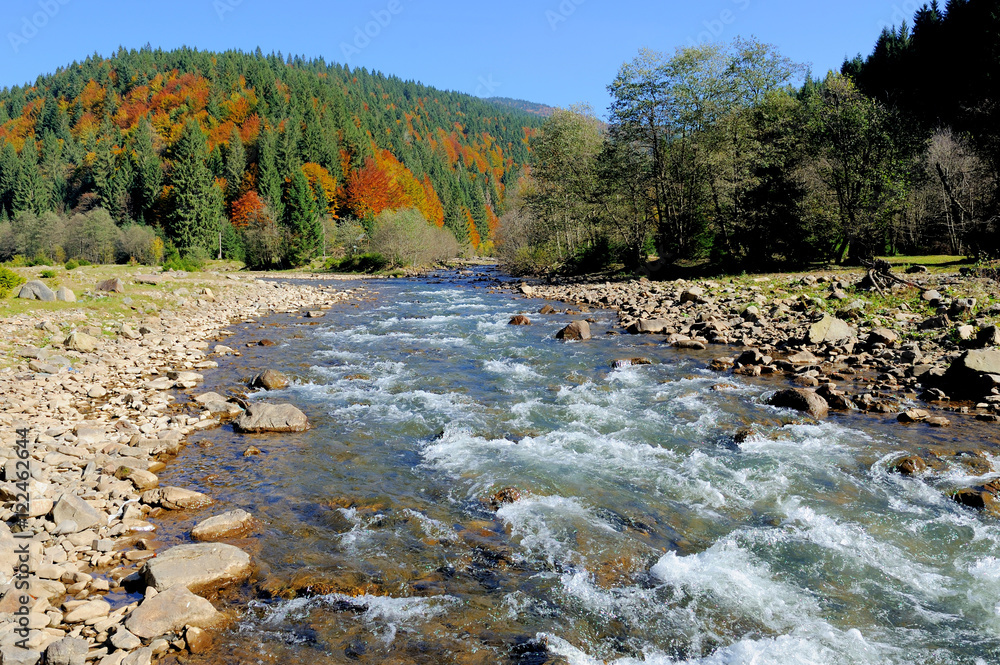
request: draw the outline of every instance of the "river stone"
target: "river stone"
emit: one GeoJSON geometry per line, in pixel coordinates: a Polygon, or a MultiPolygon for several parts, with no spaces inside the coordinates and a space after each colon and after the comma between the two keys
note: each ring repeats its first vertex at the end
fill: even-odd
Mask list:
{"type": "Polygon", "coordinates": [[[880,344],[879,343],[889,346],[895,343],[899,338],[895,332],[887,328],[876,328],[870,332],[867,338],[868,345],[880,344]]]}
{"type": "Polygon", "coordinates": [[[692,302],[698,304],[702,304],[706,302],[704,297],[705,293],[703,288],[695,286],[696,287],[691,287],[682,292],[680,298],[680,302],[683,303],[692,302]]]}
{"type": "Polygon", "coordinates": [[[119,329],[119,334],[123,337],[130,340],[137,340],[142,338],[142,335],[133,329],[131,325],[127,323],[122,323],[119,329]]]}
{"type": "Polygon", "coordinates": [[[97,599],[85,603],[73,609],[65,614],[63,621],[70,624],[83,623],[95,619],[106,617],[110,614],[111,608],[109,603],[101,599],[97,599]]]}
{"type": "Polygon", "coordinates": [[[47,286],[42,282],[38,280],[31,280],[24,284],[21,288],[18,294],[18,298],[23,299],[29,299],[50,302],[56,300],[55,293],[47,286]]]}
{"type": "Polygon", "coordinates": [[[993,346],[1000,346],[1000,327],[994,325],[993,325],[982,328],[977,335],[977,344],[982,347],[993,346]]]}
{"type": "Polygon", "coordinates": [[[809,330],[808,337],[809,342],[814,345],[825,343],[835,343],[852,338],[856,336],[856,330],[844,321],[827,315],[822,320],[812,325],[809,330]]]}
{"type": "Polygon", "coordinates": [[[942,295],[938,291],[934,290],[927,290],[922,293],[921,297],[924,301],[931,302],[938,301],[942,299],[942,295]]]}
{"type": "Polygon", "coordinates": [[[249,512],[239,509],[206,519],[196,525],[191,531],[192,539],[200,541],[206,541],[238,535],[246,532],[252,526],[253,518],[249,512]]]}
{"type": "MultiPolygon", "coordinates": [[[[235,546],[219,543],[198,543],[175,546],[161,553],[146,563],[144,570],[145,582],[159,592],[178,586],[193,590],[216,588],[245,580],[251,572],[250,556],[235,546]]],[[[126,624],[129,629],[141,636],[132,625],[126,624]]]]}
{"type": "Polygon", "coordinates": [[[640,319],[628,327],[627,331],[631,334],[660,334],[670,327],[670,322],[663,319],[640,319]]]}
{"type": "Polygon", "coordinates": [[[916,456],[909,456],[898,461],[894,466],[894,470],[904,476],[914,476],[919,474],[926,470],[927,466],[924,460],[916,456]]]}
{"type": "Polygon", "coordinates": [[[555,338],[566,340],[588,340],[592,338],[589,322],[583,321],[574,321],[557,333],[555,338]]]}
{"type": "Polygon", "coordinates": [[[66,339],[64,343],[68,349],[83,353],[93,353],[97,348],[98,340],[92,336],[82,332],[77,331],[70,334],[66,339]]]}
{"type": "Polygon", "coordinates": [[[64,493],[51,510],[53,520],[57,525],[66,522],[74,522],[77,528],[75,532],[84,531],[95,525],[104,524],[106,520],[106,516],[76,495],[64,493]]]}
{"type": "Polygon", "coordinates": [[[37,665],[41,662],[42,653],[38,651],[34,650],[23,649],[15,646],[4,646],[0,648],[0,665],[37,665]]]}
{"type": "MultiPolygon", "coordinates": [[[[143,601],[125,620],[125,627],[137,637],[150,640],[165,634],[178,632],[186,625],[201,627],[212,626],[221,616],[209,601],[194,594],[185,585],[177,585],[143,601]]],[[[168,554],[173,550],[169,550],[164,555],[168,554]]]]}
{"type": "MultiPolygon", "coordinates": [[[[151,665],[155,650],[152,645],[148,647],[144,647],[126,655],[119,665],[151,665]]],[[[160,641],[164,643],[164,650],[168,647],[164,639],[160,641]]]]}
{"type": "Polygon", "coordinates": [[[532,324],[529,318],[523,315],[516,315],[509,320],[508,324],[516,326],[527,326],[532,324]]]}
{"type": "Polygon", "coordinates": [[[795,388],[780,391],[770,398],[768,404],[779,407],[793,409],[807,413],[818,419],[826,418],[829,409],[827,401],[814,391],[800,388],[795,388]]]}
{"type": "Polygon", "coordinates": [[[46,665],[84,665],[89,648],[88,642],[82,639],[71,637],[65,637],[50,644],[45,651],[45,661],[46,665]]]}
{"type": "MultiPolygon", "coordinates": [[[[140,638],[126,628],[120,626],[111,638],[110,641],[115,648],[127,651],[131,651],[142,646],[142,642],[140,638]]],[[[178,587],[179,589],[184,587],[178,587]]]]}
{"type": "Polygon", "coordinates": [[[990,393],[995,384],[992,376],[1000,375],[1000,349],[990,348],[986,349],[967,351],[954,361],[945,373],[941,380],[946,392],[953,397],[960,398],[976,398],[990,393]]]}
{"type": "Polygon", "coordinates": [[[124,284],[121,279],[116,277],[100,282],[97,286],[97,291],[120,293],[124,293],[124,284]]]}
{"type": "Polygon", "coordinates": [[[253,377],[250,382],[250,388],[258,388],[270,391],[273,390],[280,390],[288,387],[289,381],[287,377],[282,373],[278,371],[270,369],[266,369],[253,377]]]}
{"type": "Polygon", "coordinates": [[[247,433],[272,432],[300,432],[308,429],[309,425],[306,415],[291,404],[276,404],[256,403],[250,405],[242,416],[236,421],[234,426],[237,431],[247,433]]]}
{"type": "Polygon", "coordinates": [[[65,286],[60,286],[55,293],[56,300],[63,302],[76,302],[77,299],[75,294],[72,290],[65,286]]]}
{"type": "Polygon", "coordinates": [[[143,492],[141,496],[142,502],[148,505],[156,505],[169,510],[191,509],[206,506],[212,504],[212,499],[206,495],[195,491],[174,487],[164,487],[143,492]]]}
{"type": "Polygon", "coordinates": [[[538,313],[544,315],[552,314],[556,313],[556,309],[550,305],[546,304],[540,309],[538,313]]]}

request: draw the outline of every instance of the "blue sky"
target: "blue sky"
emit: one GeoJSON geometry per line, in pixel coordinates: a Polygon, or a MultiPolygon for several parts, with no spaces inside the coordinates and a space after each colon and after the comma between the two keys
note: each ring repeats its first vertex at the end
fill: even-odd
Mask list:
{"type": "Polygon", "coordinates": [[[508,0],[497,2],[406,0],[315,1],[289,0],[173,0],[169,3],[134,0],[5,0],[0,26],[0,87],[21,84],[95,52],[106,56],[120,45],[135,49],[147,43],[166,49],[187,45],[207,50],[252,49],[317,56],[479,96],[507,96],[560,106],[587,101],[602,115],[610,101],[605,88],[623,62],[634,57],[641,47],[671,52],[677,47],[705,40],[728,41],[741,34],[772,43],[793,60],[811,64],[817,74],[840,66],[845,56],[869,52],[883,25],[910,18],[917,5],[916,0],[848,0],[816,2],[797,0],[705,0],[700,2],[672,0],[508,0]]]}

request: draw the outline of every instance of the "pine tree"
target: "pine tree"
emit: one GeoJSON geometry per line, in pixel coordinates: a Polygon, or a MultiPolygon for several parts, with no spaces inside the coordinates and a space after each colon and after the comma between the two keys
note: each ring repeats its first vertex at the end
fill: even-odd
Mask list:
{"type": "Polygon", "coordinates": [[[291,234],[288,259],[294,265],[302,265],[316,255],[322,241],[322,226],[316,207],[316,202],[307,178],[301,169],[296,169],[286,187],[283,222],[291,234]]]}
{"type": "Polygon", "coordinates": [[[218,237],[224,217],[222,193],[215,183],[207,164],[207,144],[205,135],[196,121],[190,120],[185,126],[183,134],[174,147],[174,167],[171,176],[173,207],[169,231],[178,247],[187,251],[200,247],[209,251],[217,247],[218,237]]]}
{"type": "Polygon", "coordinates": [[[275,217],[280,219],[283,215],[282,202],[282,191],[283,179],[278,171],[277,160],[276,138],[272,129],[269,127],[261,132],[258,142],[258,193],[270,207],[275,217]]]}
{"type": "Polygon", "coordinates": [[[26,141],[20,156],[20,166],[12,197],[12,218],[19,212],[26,211],[41,213],[46,209],[46,204],[49,198],[45,183],[38,168],[38,155],[37,146],[33,138],[26,141]]]}
{"type": "Polygon", "coordinates": [[[13,202],[14,194],[20,175],[20,161],[16,150],[12,143],[4,142],[0,151],[0,213],[8,218],[13,216],[13,202]]]}

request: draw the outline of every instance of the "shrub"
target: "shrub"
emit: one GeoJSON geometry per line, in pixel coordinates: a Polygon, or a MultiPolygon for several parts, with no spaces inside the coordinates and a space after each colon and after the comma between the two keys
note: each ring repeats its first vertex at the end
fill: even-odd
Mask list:
{"type": "Polygon", "coordinates": [[[135,261],[147,265],[154,265],[163,260],[163,244],[152,228],[137,224],[131,224],[121,229],[117,239],[116,248],[118,262],[125,262],[135,261]]]}
{"type": "Polygon", "coordinates": [[[0,267],[0,298],[6,298],[12,290],[26,282],[26,279],[5,267],[0,267]]]}
{"type": "Polygon", "coordinates": [[[458,256],[459,252],[458,243],[450,230],[438,227],[430,223],[416,209],[405,209],[394,211],[384,211],[374,221],[374,228],[371,241],[371,249],[386,258],[392,266],[426,265],[458,256]]]}
{"type": "Polygon", "coordinates": [[[41,271],[40,276],[43,279],[50,279],[56,277],[56,270],[49,269],[41,271]]]}
{"type": "Polygon", "coordinates": [[[53,212],[47,212],[39,215],[29,212],[20,212],[14,219],[12,226],[14,246],[16,253],[29,257],[34,257],[34,265],[41,265],[49,263],[49,257],[53,257],[62,253],[62,247],[66,224],[65,219],[53,212]]]}
{"type": "Polygon", "coordinates": [[[69,259],[65,264],[66,271],[73,270],[81,265],[77,259],[69,259]]]}
{"type": "Polygon", "coordinates": [[[167,246],[164,261],[162,265],[164,270],[171,271],[197,272],[202,268],[207,258],[207,252],[202,248],[191,248],[181,252],[172,243],[167,246]]]}
{"type": "Polygon", "coordinates": [[[286,233],[267,214],[261,214],[248,223],[246,227],[241,230],[242,242],[244,250],[244,261],[248,269],[255,270],[266,270],[278,267],[283,262],[283,251],[286,233]]]}
{"type": "Polygon", "coordinates": [[[388,264],[387,260],[381,255],[376,253],[364,253],[338,259],[333,257],[327,261],[325,268],[331,272],[354,273],[358,272],[363,273],[373,273],[384,269],[388,264]]]}

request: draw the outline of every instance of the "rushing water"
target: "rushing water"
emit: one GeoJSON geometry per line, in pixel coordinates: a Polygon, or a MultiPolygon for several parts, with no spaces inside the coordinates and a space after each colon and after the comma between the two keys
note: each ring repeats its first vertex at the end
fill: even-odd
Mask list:
{"type": "MultiPolygon", "coordinates": [[[[246,330],[238,340],[268,337],[280,345],[247,349],[243,363],[214,372],[206,389],[226,389],[254,366],[279,368],[296,377],[293,387],[265,399],[292,402],[307,412],[315,428],[298,435],[237,436],[228,427],[203,435],[162,478],[218,496],[216,506],[162,526],[169,543],[197,520],[236,506],[252,511],[264,525],[254,538],[235,542],[252,552],[261,569],[251,591],[232,599],[241,617],[203,663],[516,663],[531,664],[1000,663],[1000,524],[952,503],[932,482],[887,473],[887,462],[917,444],[996,449],[992,440],[951,442],[953,434],[898,427],[864,415],[836,416],[821,424],[763,405],[772,384],[707,372],[708,355],[680,352],[638,337],[605,335],[615,324],[611,312],[593,312],[595,339],[582,343],[558,343],[552,334],[577,315],[536,316],[531,327],[507,326],[512,314],[536,311],[544,303],[492,292],[476,279],[448,278],[371,283],[379,296],[360,305],[339,305],[315,326],[287,316],[271,319],[285,326],[246,330]],[[614,368],[615,359],[648,357],[654,364],[614,368]],[[750,423],[756,432],[738,444],[731,434],[750,423]],[[292,599],[288,588],[312,588],[292,599]],[[262,455],[242,456],[252,444],[262,455]]],[[[942,482],[959,482],[968,472],[955,465],[942,482]]]]}

